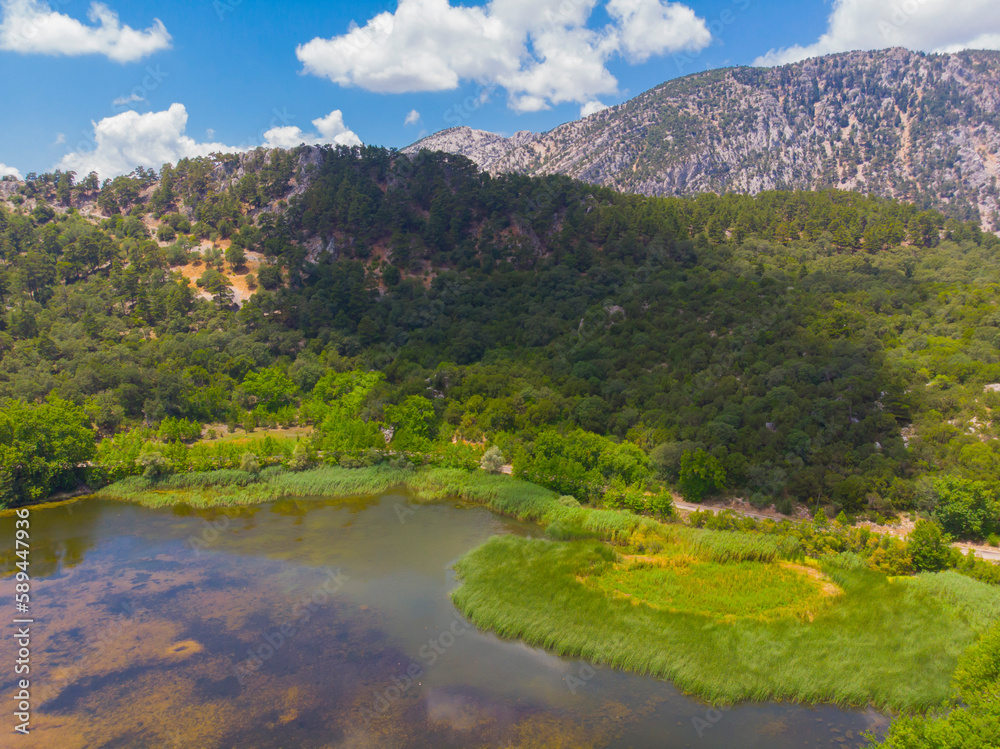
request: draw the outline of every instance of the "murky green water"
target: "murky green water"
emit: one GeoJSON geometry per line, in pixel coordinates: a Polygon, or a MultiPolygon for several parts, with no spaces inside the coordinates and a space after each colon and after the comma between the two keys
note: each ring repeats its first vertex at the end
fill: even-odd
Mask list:
{"type": "MultiPolygon", "coordinates": [[[[779,704],[745,705],[721,713],[678,693],[670,684],[562,658],[473,629],[457,614],[447,595],[456,584],[450,564],[468,550],[497,533],[538,534],[536,527],[497,517],[480,507],[451,503],[413,505],[403,493],[366,499],[283,501],[239,510],[150,510],[124,503],[90,500],[31,510],[33,723],[31,735],[12,739],[20,747],[631,747],[782,748],[861,746],[863,730],[884,730],[885,720],[873,712],[779,704]]],[[[3,561],[0,604],[13,612],[13,517],[0,518],[0,557],[3,561]]],[[[5,701],[13,692],[14,630],[5,614],[0,639],[0,683],[5,701]]]]}

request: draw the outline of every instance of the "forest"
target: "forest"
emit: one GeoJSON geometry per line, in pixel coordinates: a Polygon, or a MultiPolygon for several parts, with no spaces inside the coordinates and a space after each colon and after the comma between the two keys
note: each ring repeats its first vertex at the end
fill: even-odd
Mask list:
{"type": "Polygon", "coordinates": [[[93,489],[129,474],[185,471],[197,464],[237,467],[244,457],[205,435],[297,425],[314,427],[296,446],[258,439],[256,461],[315,460],[365,466],[392,459],[454,467],[477,465],[489,447],[522,478],[593,505],[647,511],[666,486],[697,502],[711,495],[737,495],[788,514],[799,503],[871,519],[918,511],[955,537],[999,539],[997,430],[991,414],[1000,404],[1000,317],[996,236],[928,209],[854,193],[829,191],[661,198],[625,195],[562,177],[489,176],[462,157],[424,151],[411,157],[381,148],[298,148],[190,160],[105,181],[60,172],[0,183],[0,423],[0,504],[10,506],[86,485],[93,489]]]}

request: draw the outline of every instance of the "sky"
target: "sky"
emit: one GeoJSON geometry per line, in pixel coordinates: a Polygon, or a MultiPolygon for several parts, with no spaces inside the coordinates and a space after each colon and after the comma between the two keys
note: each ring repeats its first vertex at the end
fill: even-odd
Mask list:
{"type": "Polygon", "coordinates": [[[995,0],[649,0],[369,0],[313,2],[254,0],[179,0],[171,3],[116,0],[0,0],[0,177],[61,169],[112,177],[142,166],[156,168],[184,157],[302,143],[367,144],[401,148],[438,129],[462,125],[509,135],[519,130],[544,131],[628,99],[664,81],[706,69],[736,65],[776,65],[834,52],[899,46],[931,52],[977,48],[1000,49],[1000,3],[995,0]]]}

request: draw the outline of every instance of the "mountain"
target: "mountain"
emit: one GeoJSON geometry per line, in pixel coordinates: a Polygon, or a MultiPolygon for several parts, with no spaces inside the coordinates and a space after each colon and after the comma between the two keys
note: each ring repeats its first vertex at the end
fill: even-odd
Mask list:
{"type": "Polygon", "coordinates": [[[509,172],[531,175],[563,174],[621,191],[657,196],[730,191],[755,194],[768,189],[814,189],[828,187],[869,192],[943,210],[956,218],[979,221],[985,228],[1000,229],[996,183],[1000,168],[1000,53],[983,51],[931,55],[899,49],[829,55],[775,68],[730,68],[699,73],[669,81],[626,102],[541,134],[520,132],[508,138],[460,126],[430,136],[403,150],[441,150],[465,155],[493,174],[509,172]]]}

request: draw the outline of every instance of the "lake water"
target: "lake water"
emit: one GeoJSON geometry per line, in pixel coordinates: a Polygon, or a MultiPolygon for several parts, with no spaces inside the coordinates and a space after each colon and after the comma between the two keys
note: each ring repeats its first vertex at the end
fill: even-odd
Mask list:
{"type": "MultiPolygon", "coordinates": [[[[280,501],[248,508],[196,511],[186,507],[153,510],[118,502],[90,499],[31,509],[33,719],[30,736],[10,736],[16,643],[9,615],[0,629],[0,679],[5,705],[4,747],[93,747],[612,747],[764,749],[862,746],[865,730],[884,731],[887,721],[875,712],[784,704],[749,704],[718,712],[661,681],[559,657],[476,630],[457,613],[447,594],[457,585],[451,565],[461,555],[496,533],[539,535],[538,527],[499,517],[480,507],[453,502],[415,505],[404,492],[377,497],[280,501]]],[[[14,517],[0,517],[1,602],[13,612],[14,517]]]]}

